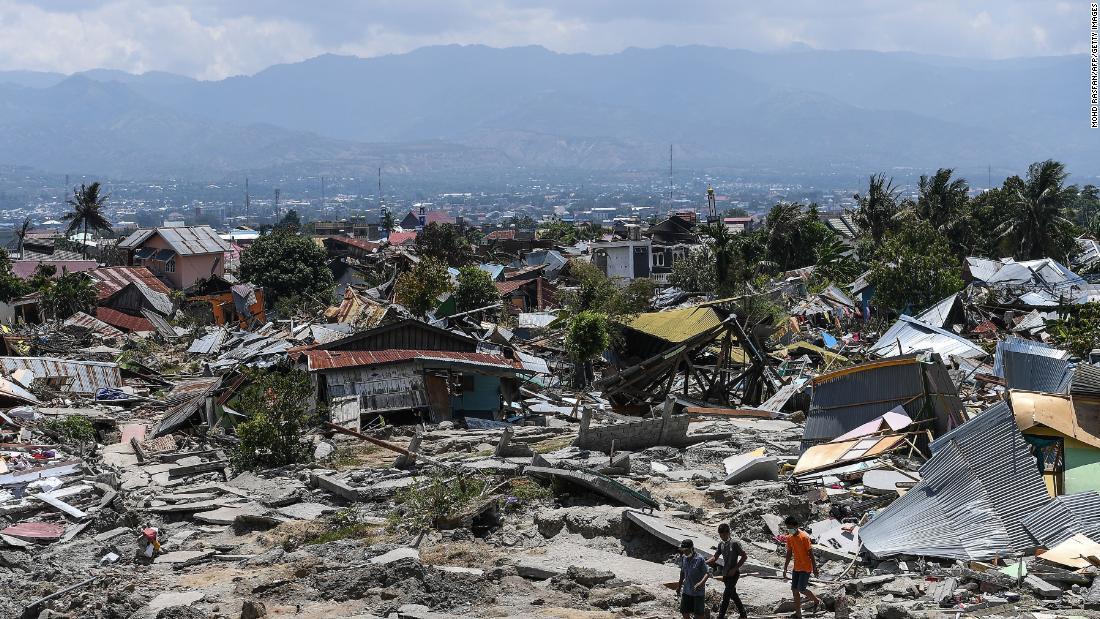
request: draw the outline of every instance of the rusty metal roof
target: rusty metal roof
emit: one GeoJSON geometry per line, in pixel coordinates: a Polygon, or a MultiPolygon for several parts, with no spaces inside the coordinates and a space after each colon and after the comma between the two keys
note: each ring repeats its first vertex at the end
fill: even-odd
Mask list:
{"type": "Polygon", "coordinates": [[[369,366],[412,361],[439,361],[447,363],[458,363],[468,365],[480,365],[501,368],[518,369],[522,366],[517,362],[498,355],[482,353],[418,350],[399,350],[365,351],[343,351],[309,350],[303,352],[307,359],[309,371],[313,371],[351,367],[369,366]]]}
{"type": "Polygon", "coordinates": [[[107,387],[120,388],[123,382],[116,363],[68,360],[49,357],[0,357],[0,363],[8,375],[23,368],[29,370],[35,378],[72,378],[66,390],[73,392],[94,394],[98,389],[107,387]]]}
{"type": "Polygon", "coordinates": [[[102,267],[89,272],[90,276],[95,280],[100,300],[113,295],[130,283],[140,283],[153,291],[168,295],[172,291],[148,269],[144,267],[126,266],[114,266],[112,267],[102,267]]]}
{"type": "Polygon", "coordinates": [[[122,330],[129,332],[149,332],[156,331],[155,325],[146,318],[134,316],[106,307],[98,307],[96,310],[96,318],[110,325],[122,330]]]}
{"type": "Polygon", "coordinates": [[[331,236],[327,237],[332,241],[354,247],[363,251],[370,252],[380,248],[382,244],[363,239],[344,236],[331,236]]]}

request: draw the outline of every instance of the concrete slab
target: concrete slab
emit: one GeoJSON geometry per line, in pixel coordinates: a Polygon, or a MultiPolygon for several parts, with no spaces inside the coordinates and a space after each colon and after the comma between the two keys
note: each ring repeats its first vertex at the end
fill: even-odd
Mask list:
{"type": "Polygon", "coordinates": [[[531,550],[516,558],[517,571],[524,577],[542,579],[565,573],[570,566],[599,566],[612,572],[621,580],[637,584],[659,585],[678,580],[679,572],[678,567],[638,559],[565,541],[555,541],[555,543],[543,548],[531,550]]]}
{"type": "Polygon", "coordinates": [[[330,513],[338,510],[338,508],[318,503],[298,503],[291,505],[279,508],[276,511],[280,514],[287,517],[300,520],[313,520],[318,518],[327,513],[330,513]]]}
{"type": "Polygon", "coordinates": [[[729,457],[723,461],[726,472],[725,483],[730,485],[752,480],[762,480],[773,481],[778,480],[779,459],[773,456],[767,456],[762,448],[751,452],[729,457]]]}
{"type": "Polygon", "coordinates": [[[420,554],[418,549],[409,547],[400,547],[370,559],[369,562],[373,564],[386,564],[407,558],[414,558],[419,560],[420,554]]]}
{"type": "Polygon", "coordinates": [[[125,534],[132,533],[134,538],[137,539],[138,535],[137,530],[129,527],[117,527],[117,528],[98,534],[92,538],[97,542],[103,542],[125,534]]]}
{"type": "Polygon", "coordinates": [[[630,507],[641,508],[650,508],[659,506],[654,500],[639,493],[608,477],[592,472],[542,467],[530,466],[525,469],[525,474],[554,477],[573,483],[597,492],[630,507]]]}
{"type": "Polygon", "coordinates": [[[716,478],[715,474],[710,471],[702,469],[688,469],[684,470],[671,470],[660,474],[673,481],[690,481],[699,478],[707,482],[712,481],[716,478]]]}
{"type": "Polygon", "coordinates": [[[179,550],[170,552],[155,557],[154,563],[167,564],[191,564],[211,558],[217,553],[212,550],[199,551],[197,550],[179,550]]]}
{"type": "Polygon", "coordinates": [[[205,594],[201,591],[187,591],[183,592],[168,592],[159,594],[151,600],[147,606],[147,610],[156,611],[175,606],[189,606],[203,599],[205,594]]]}
{"type": "MultiPolygon", "coordinates": [[[[675,548],[685,539],[691,539],[696,550],[706,557],[710,558],[717,545],[718,539],[716,531],[712,532],[683,520],[667,518],[634,510],[628,510],[625,514],[626,518],[639,527],[675,548]]],[[[742,573],[747,574],[758,573],[768,575],[777,575],[777,570],[769,566],[749,560],[743,564],[742,573]]]]}
{"type": "Polygon", "coordinates": [[[263,516],[268,510],[255,502],[243,505],[237,506],[226,506],[207,511],[201,511],[194,514],[194,519],[201,522],[218,525],[228,525],[232,524],[239,518],[251,516],[263,516]]]}

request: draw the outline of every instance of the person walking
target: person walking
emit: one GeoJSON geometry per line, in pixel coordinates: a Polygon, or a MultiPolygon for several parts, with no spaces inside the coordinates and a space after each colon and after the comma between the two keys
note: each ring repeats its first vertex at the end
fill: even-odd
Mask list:
{"type": "Polygon", "coordinates": [[[705,613],[705,584],[711,575],[706,560],[694,548],[693,542],[689,539],[684,539],[680,545],[680,576],[677,589],[680,594],[680,609],[683,619],[704,619],[705,613]]]}
{"type": "Polygon", "coordinates": [[[813,602],[810,613],[816,612],[820,604],[820,599],[808,588],[811,574],[818,577],[818,569],[813,555],[811,539],[808,533],[799,528],[799,521],[792,516],[788,516],[785,521],[788,531],[786,558],[783,571],[783,578],[787,579],[788,569],[793,556],[794,562],[794,569],[791,576],[793,598],[795,609],[794,618],[801,618],[802,595],[808,596],[813,602]]]}
{"type": "Polygon", "coordinates": [[[747,555],[738,541],[732,539],[730,526],[726,523],[721,523],[718,528],[720,540],[715,554],[708,560],[708,564],[715,567],[720,556],[723,562],[723,566],[720,572],[724,583],[724,590],[722,600],[718,612],[718,619],[725,619],[731,598],[737,608],[739,619],[747,619],[747,614],[745,608],[736,590],[736,586],[740,573],[740,568],[747,559],[747,555]]]}

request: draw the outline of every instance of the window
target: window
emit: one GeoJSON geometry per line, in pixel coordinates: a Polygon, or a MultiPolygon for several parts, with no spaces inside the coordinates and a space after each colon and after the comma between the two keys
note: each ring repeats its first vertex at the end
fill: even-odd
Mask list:
{"type": "Polygon", "coordinates": [[[165,263],[164,271],[168,273],[174,273],[176,269],[175,268],[176,266],[174,258],[165,263]]]}
{"type": "Polygon", "coordinates": [[[664,252],[655,252],[653,255],[653,266],[658,267],[663,267],[665,263],[665,257],[664,252]]]}

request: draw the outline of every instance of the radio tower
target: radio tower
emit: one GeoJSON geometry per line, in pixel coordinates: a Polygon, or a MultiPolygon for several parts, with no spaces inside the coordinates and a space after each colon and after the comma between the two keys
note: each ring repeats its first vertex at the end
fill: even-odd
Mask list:
{"type": "Polygon", "coordinates": [[[275,187],[274,194],[274,202],[275,220],[277,224],[280,217],[280,209],[279,205],[280,193],[280,189],[275,187]]]}
{"type": "Polygon", "coordinates": [[[385,224],[386,220],[387,210],[383,200],[382,185],[382,167],[381,164],[378,168],[378,201],[380,216],[380,228],[388,235],[389,229],[385,224]]]}
{"type": "Polygon", "coordinates": [[[249,181],[246,175],[245,181],[245,194],[244,215],[246,220],[248,216],[250,211],[250,202],[249,181]]]}

